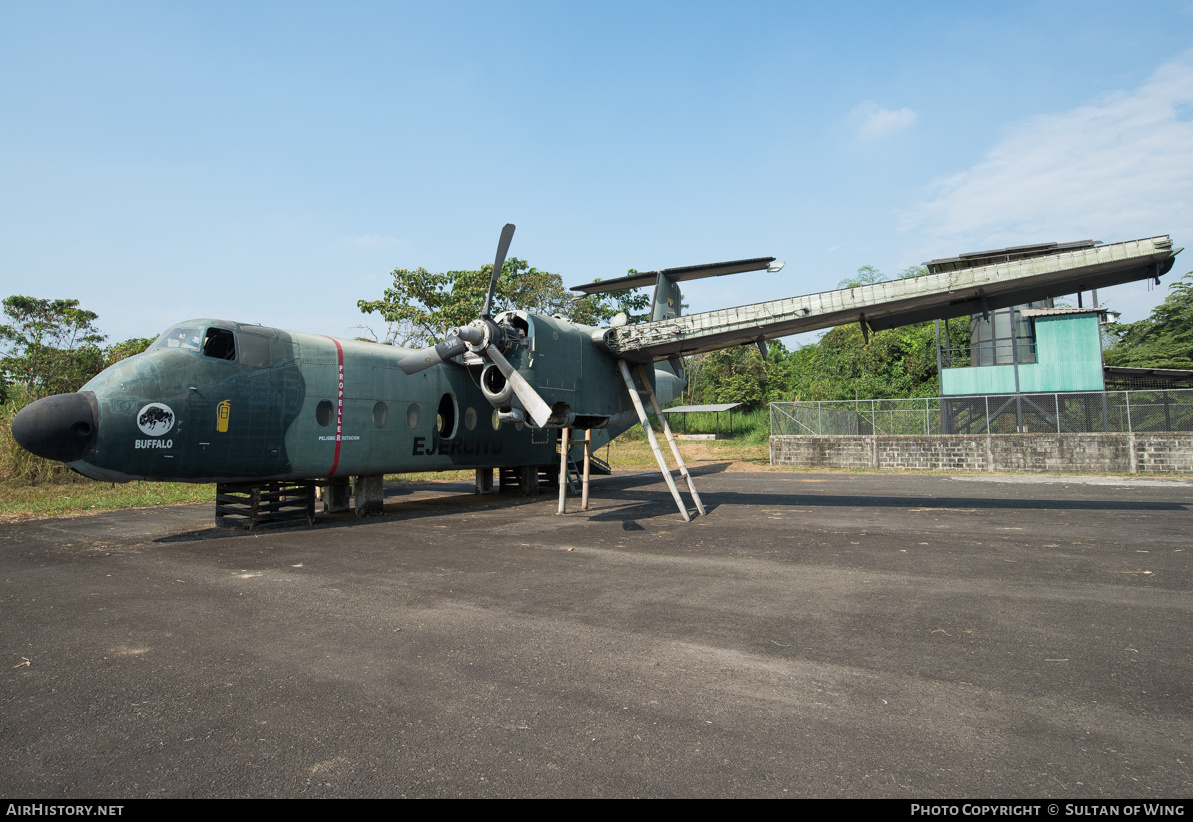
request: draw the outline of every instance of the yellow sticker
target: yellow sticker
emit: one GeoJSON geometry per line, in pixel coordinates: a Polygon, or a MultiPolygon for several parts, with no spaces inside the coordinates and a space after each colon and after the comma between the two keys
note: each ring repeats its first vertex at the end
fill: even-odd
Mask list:
{"type": "Polygon", "coordinates": [[[230,400],[224,400],[217,405],[217,411],[216,430],[220,433],[225,433],[228,431],[230,416],[230,400]]]}

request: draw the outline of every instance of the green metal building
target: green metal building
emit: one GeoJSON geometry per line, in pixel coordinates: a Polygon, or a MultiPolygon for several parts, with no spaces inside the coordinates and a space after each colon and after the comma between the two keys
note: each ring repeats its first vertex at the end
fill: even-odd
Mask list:
{"type": "MultiPolygon", "coordinates": [[[[1100,326],[1106,315],[1105,309],[1089,308],[1015,308],[1008,309],[1004,324],[1016,329],[1012,338],[990,340],[995,349],[993,358],[976,343],[964,361],[955,357],[949,359],[951,366],[942,362],[940,382],[942,396],[1052,392],[1084,392],[1104,390],[1100,326]]],[[[1003,317],[993,314],[990,322],[997,329],[1003,317]]]]}

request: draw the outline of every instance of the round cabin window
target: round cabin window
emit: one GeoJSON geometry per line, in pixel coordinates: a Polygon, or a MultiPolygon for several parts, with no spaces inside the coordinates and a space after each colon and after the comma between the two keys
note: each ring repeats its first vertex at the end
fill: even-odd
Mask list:
{"type": "Polygon", "coordinates": [[[373,408],[372,418],[375,426],[380,429],[385,427],[388,421],[388,407],[386,403],[382,401],[377,401],[373,408]]]}
{"type": "Polygon", "coordinates": [[[325,427],[331,424],[334,407],[330,400],[324,399],[319,402],[315,410],[316,421],[321,426],[325,427]]]}
{"type": "Polygon", "coordinates": [[[407,413],[407,420],[408,426],[412,429],[417,429],[420,422],[421,414],[420,406],[416,403],[412,403],[408,408],[407,413]]]}
{"type": "Polygon", "coordinates": [[[474,430],[477,424],[477,413],[474,407],[470,407],[465,410],[464,420],[465,426],[469,431],[474,430]]]}

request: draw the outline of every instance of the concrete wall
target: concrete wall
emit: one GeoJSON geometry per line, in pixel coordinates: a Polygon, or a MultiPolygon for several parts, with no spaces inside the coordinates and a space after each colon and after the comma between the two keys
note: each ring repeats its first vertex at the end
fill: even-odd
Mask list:
{"type": "Polygon", "coordinates": [[[1038,433],[1024,434],[891,436],[774,436],[770,438],[771,465],[822,468],[1048,473],[1193,473],[1193,433],[1107,433],[1073,434],[1038,433]]]}

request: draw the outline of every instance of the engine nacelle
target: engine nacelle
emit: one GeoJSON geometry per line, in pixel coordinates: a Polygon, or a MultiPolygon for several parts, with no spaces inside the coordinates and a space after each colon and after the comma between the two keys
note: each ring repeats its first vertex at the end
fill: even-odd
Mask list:
{"type": "MultiPolygon", "coordinates": [[[[552,410],[547,427],[603,428],[633,412],[614,358],[594,343],[594,337],[599,335],[599,329],[572,323],[560,317],[545,317],[514,310],[495,317],[511,344],[506,349],[506,356],[510,363],[552,410]]],[[[480,385],[483,395],[498,410],[499,420],[511,422],[525,421],[528,416],[510,382],[495,363],[487,363],[481,372],[480,385]]]]}
{"type": "Polygon", "coordinates": [[[512,386],[496,365],[492,363],[487,363],[482,370],[480,382],[483,395],[494,407],[499,409],[510,406],[515,397],[512,386]]]}

